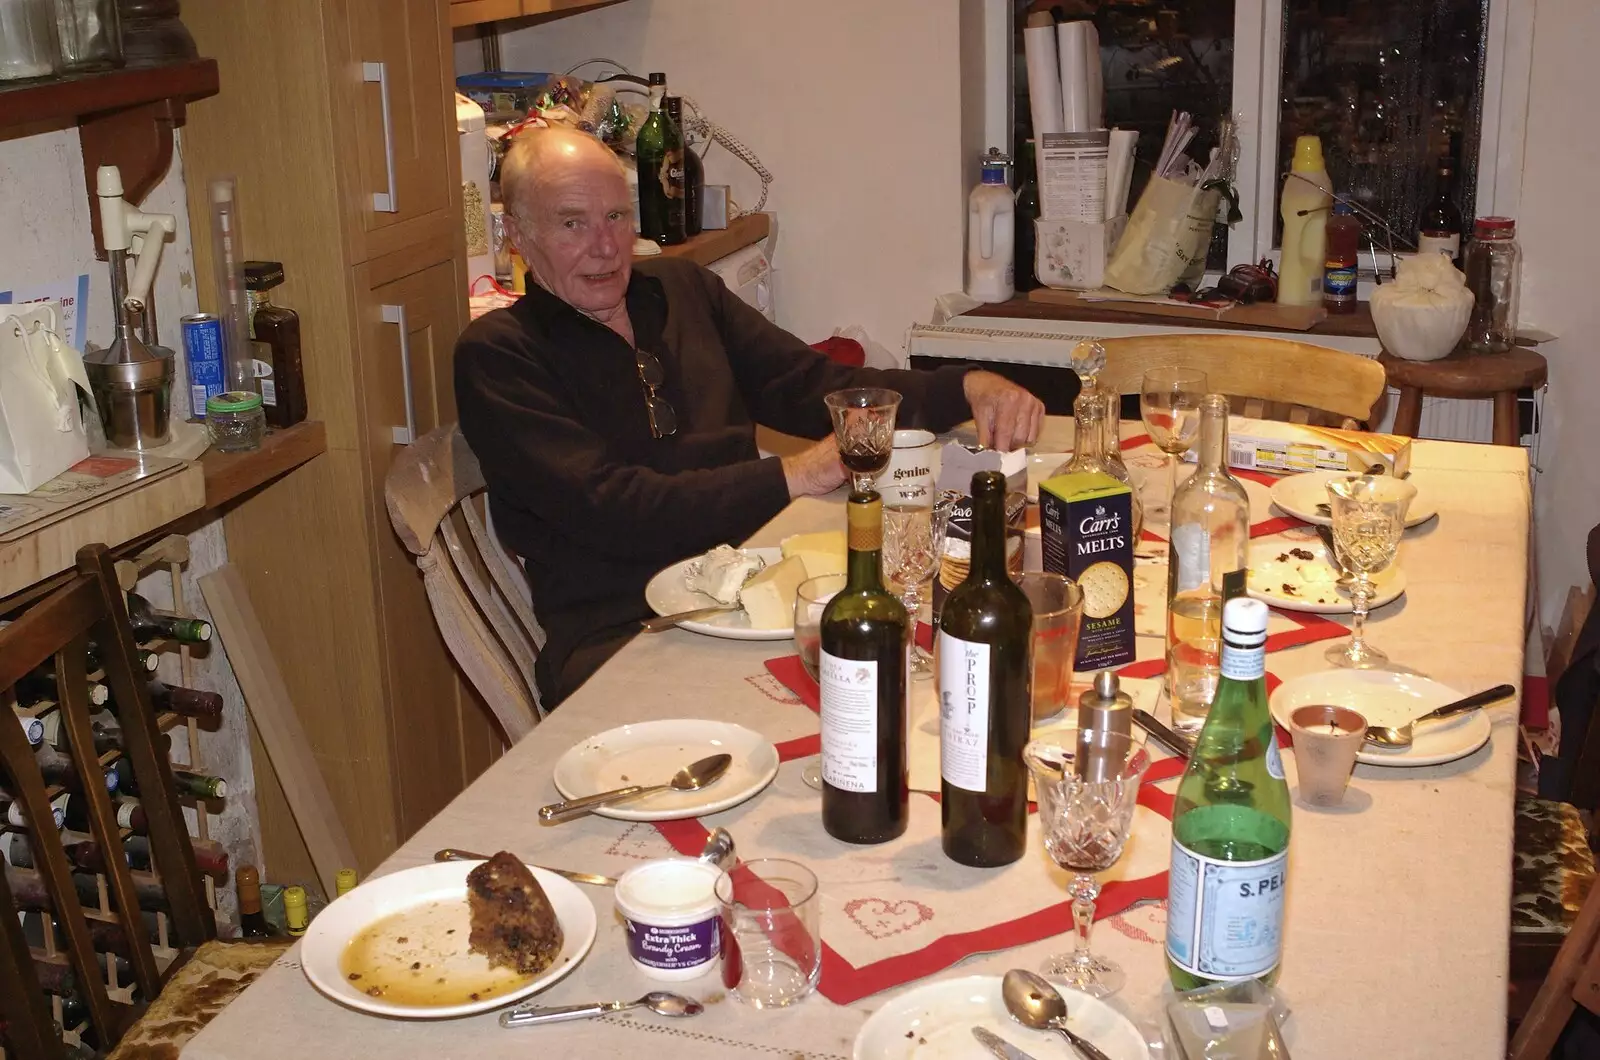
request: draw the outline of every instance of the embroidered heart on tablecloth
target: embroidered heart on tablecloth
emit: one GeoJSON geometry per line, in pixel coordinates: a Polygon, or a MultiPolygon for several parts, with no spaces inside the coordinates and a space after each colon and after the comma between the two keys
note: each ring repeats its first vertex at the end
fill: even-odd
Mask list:
{"type": "Polygon", "coordinates": [[[845,913],[861,930],[874,939],[881,940],[912,929],[934,917],[933,909],[920,902],[909,899],[894,901],[877,898],[859,898],[847,902],[844,908],[845,913]]]}

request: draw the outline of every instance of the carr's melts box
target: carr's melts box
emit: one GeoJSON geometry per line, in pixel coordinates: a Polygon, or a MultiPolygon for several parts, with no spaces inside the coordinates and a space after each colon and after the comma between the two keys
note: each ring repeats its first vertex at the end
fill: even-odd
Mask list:
{"type": "Polygon", "coordinates": [[[1273,472],[1336,471],[1357,474],[1382,474],[1400,477],[1408,472],[1413,440],[1402,436],[1235,417],[1230,417],[1229,463],[1232,467],[1273,472]]]}
{"type": "Polygon", "coordinates": [[[1046,479],[1039,488],[1043,571],[1067,575],[1079,584],[1085,596],[1074,671],[1089,671],[1127,664],[1135,659],[1131,493],[1129,486],[1102,472],[1078,472],[1046,479]]]}

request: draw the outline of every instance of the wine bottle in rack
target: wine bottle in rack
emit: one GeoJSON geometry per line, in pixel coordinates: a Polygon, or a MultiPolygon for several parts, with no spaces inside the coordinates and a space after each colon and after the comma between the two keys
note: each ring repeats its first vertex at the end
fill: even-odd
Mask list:
{"type": "Polygon", "coordinates": [[[17,716],[25,736],[30,746],[37,747],[45,741],[45,726],[43,721],[37,717],[19,714],[17,716]]]}
{"type": "MultiPolygon", "coordinates": [[[[49,747],[41,747],[36,750],[35,759],[45,783],[76,789],[82,781],[77,765],[69,756],[49,747]]],[[[120,779],[114,765],[101,770],[102,781],[108,793],[118,792],[120,779]]]]}
{"type": "MultiPolygon", "coordinates": [[[[91,840],[64,842],[63,849],[69,862],[78,870],[89,873],[106,873],[107,867],[99,844],[91,840]]],[[[5,860],[15,868],[30,869],[38,867],[29,841],[26,836],[16,835],[6,845],[5,860]]],[[[130,859],[125,855],[125,861],[130,859]]]]}
{"type": "MultiPolygon", "coordinates": [[[[147,674],[152,674],[157,670],[159,663],[159,654],[144,648],[135,648],[135,672],[141,671],[147,674]]],[[[86,669],[91,673],[103,670],[103,662],[94,643],[90,642],[86,656],[86,669]]]]}
{"type": "MultiPolygon", "coordinates": [[[[148,822],[141,804],[136,800],[128,798],[113,799],[113,805],[117,826],[137,836],[148,835],[148,822]]],[[[91,830],[87,799],[73,798],[64,806],[63,826],[72,831],[88,834],[91,830]]]]}
{"type": "Polygon", "coordinates": [[[190,644],[210,641],[212,631],[210,623],[199,619],[190,619],[155,609],[148,600],[136,593],[130,592],[127,597],[130,622],[136,641],[142,643],[155,639],[162,638],[190,644]]]}
{"type": "MultiPolygon", "coordinates": [[[[191,838],[191,845],[197,869],[220,884],[225,882],[229,873],[229,856],[221,845],[213,841],[191,838]]],[[[150,842],[147,836],[133,835],[124,840],[124,846],[130,867],[142,871],[155,871],[150,842]]]]}
{"type": "MultiPolygon", "coordinates": [[[[227,784],[223,778],[192,772],[175,766],[172,771],[175,787],[179,795],[187,795],[200,800],[223,799],[227,794],[227,784]]],[[[119,790],[126,794],[136,796],[140,794],[132,766],[128,759],[122,757],[111,767],[118,777],[119,790]]]]}
{"type": "MultiPolygon", "coordinates": [[[[59,691],[53,669],[49,664],[19,678],[14,687],[18,704],[22,706],[30,706],[43,702],[60,703],[59,691]]],[[[109,689],[103,683],[92,681],[87,684],[88,701],[96,707],[105,705],[110,697],[109,689]]]]}
{"type": "MultiPolygon", "coordinates": [[[[179,686],[169,686],[157,680],[150,680],[147,687],[152,707],[157,713],[168,712],[206,722],[220,722],[223,711],[223,699],[218,693],[179,686]]],[[[113,714],[120,714],[119,706],[113,698],[105,707],[113,714]]]]}
{"type": "Polygon", "coordinates": [[[241,936],[245,938],[274,938],[276,934],[266,919],[262,907],[259,873],[254,866],[246,865],[240,867],[235,875],[240,921],[241,936]]]}
{"type": "MultiPolygon", "coordinates": [[[[29,825],[22,804],[16,801],[4,791],[0,791],[0,825],[17,829],[28,829],[29,825]]],[[[65,826],[71,803],[83,803],[82,799],[71,799],[69,795],[64,794],[51,801],[54,826],[58,831],[65,826]]]]}

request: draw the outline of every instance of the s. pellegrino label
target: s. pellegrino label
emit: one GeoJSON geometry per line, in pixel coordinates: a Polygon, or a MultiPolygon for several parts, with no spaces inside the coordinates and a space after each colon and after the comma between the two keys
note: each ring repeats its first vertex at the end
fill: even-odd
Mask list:
{"type": "Polygon", "coordinates": [[[1267,609],[1260,601],[1242,597],[1226,601],[1223,614],[1223,644],[1220,683],[1175,798],[1168,900],[1166,951],[1169,975],[1175,987],[1184,991],[1208,984],[1257,978],[1272,982],[1282,957],[1290,827],[1289,797],[1267,701],[1264,674],[1267,609]]]}

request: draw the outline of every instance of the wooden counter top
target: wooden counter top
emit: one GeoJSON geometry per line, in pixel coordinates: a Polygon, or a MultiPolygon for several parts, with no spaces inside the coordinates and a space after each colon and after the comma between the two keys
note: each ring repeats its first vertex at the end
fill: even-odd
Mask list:
{"type": "Polygon", "coordinates": [[[726,229],[705,231],[681,244],[661,247],[661,255],[634,256],[635,262],[646,261],[662,256],[685,258],[702,265],[708,265],[736,251],[760,241],[769,235],[771,228],[771,217],[764,213],[754,213],[735,219],[726,229]]]}
{"type": "Polygon", "coordinates": [[[1023,293],[1005,302],[983,305],[962,315],[972,317],[992,317],[1133,324],[1171,329],[1193,328],[1281,332],[1299,337],[1330,336],[1377,338],[1368,303],[1359,301],[1356,312],[1348,314],[1331,314],[1306,331],[1257,327],[1249,324],[1212,319],[1201,316],[1179,318],[1128,310],[1126,306],[1114,310],[1094,303],[1060,304],[1032,299],[1023,293]]]}
{"type": "Polygon", "coordinates": [[[213,510],[308,461],[326,450],[326,435],[324,425],[321,421],[306,421],[289,428],[269,432],[260,448],[251,452],[225,453],[210,448],[200,458],[205,481],[205,509],[213,510]]]}

